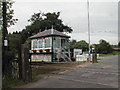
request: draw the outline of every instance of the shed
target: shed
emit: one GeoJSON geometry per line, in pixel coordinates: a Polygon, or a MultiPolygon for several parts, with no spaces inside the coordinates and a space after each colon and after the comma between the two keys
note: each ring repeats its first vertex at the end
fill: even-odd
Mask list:
{"type": "Polygon", "coordinates": [[[42,62],[40,61],[49,62],[57,62],[64,61],[68,61],[72,60],[70,58],[70,50],[68,45],[70,36],[67,35],[54,29],[50,29],[46,30],[30,37],[31,41],[31,51],[30,49],[31,57],[31,61],[34,62],[42,62]]]}

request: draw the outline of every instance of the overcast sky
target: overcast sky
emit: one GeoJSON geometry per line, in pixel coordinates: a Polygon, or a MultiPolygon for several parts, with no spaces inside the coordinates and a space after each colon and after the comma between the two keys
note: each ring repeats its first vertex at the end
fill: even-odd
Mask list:
{"type": "MultiPolygon", "coordinates": [[[[49,0],[49,3],[48,0],[13,0],[16,2],[13,4],[14,14],[14,18],[18,18],[18,22],[13,26],[12,26],[8,29],[10,33],[11,32],[16,31],[20,31],[23,29],[29,24],[27,20],[30,19],[31,15],[40,11],[44,13],[51,12],[61,12],[60,17],[63,21],[64,24],[70,26],[73,30],[74,31],[70,34],[71,38],[71,39],[75,39],[78,41],[82,40],[86,40],[88,43],[88,27],[87,8],[87,0],[49,0]]],[[[90,29],[91,39],[91,43],[99,43],[97,42],[101,39],[103,39],[107,41],[111,44],[117,44],[118,42],[118,0],[89,0],[90,2],[90,29]]]]}

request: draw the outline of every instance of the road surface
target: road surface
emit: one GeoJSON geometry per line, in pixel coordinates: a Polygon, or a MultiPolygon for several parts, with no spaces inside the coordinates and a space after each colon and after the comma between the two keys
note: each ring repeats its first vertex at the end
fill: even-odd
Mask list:
{"type": "Polygon", "coordinates": [[[116,55],[114,56],[110,56],[102,58],[104,60],[100,60],[100,62],[98,63],[93,64],[91,63],[87,63],[83,65],[79,66],[79,68],[77,68],[71,71],[68,71],[67,73],[60,75],[58,75],[50,76],[44,79],[37,82],[22,86],[22,88],[118,88],[118,56],[116,55]]]}

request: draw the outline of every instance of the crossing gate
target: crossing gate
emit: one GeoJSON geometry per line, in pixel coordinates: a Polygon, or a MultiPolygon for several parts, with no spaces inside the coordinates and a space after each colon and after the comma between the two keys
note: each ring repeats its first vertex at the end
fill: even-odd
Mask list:
{"type": "MultiPolygon", "coordinates": [[[[76,55],[76,61],[87,61],[89,57],[90,56],[88,54],[84,54],[82,55],[76,55]]],[[[90,61],[92,61],[92,53],[91,55],[90,58],[91,57],[90,61]]]]}

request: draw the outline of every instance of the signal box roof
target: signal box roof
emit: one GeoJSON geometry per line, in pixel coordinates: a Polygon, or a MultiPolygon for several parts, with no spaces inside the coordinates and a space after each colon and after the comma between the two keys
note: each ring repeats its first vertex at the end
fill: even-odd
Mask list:
{"type": "Polygon", "coordinates": [[[49,29],[47,30],[46,30],[37,34],[30,37],[30,39],[34,39],[44,37],[55,36],[57,36],[69,38],[71,37],[67,35],[62,33],[63,32],[60,32],[54,29],[49,29]]]}

